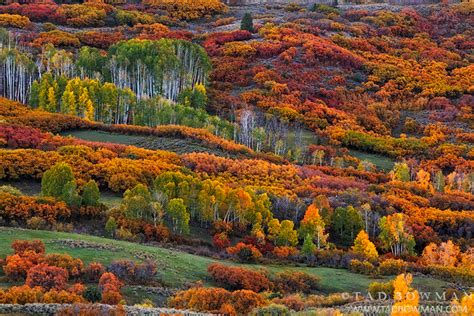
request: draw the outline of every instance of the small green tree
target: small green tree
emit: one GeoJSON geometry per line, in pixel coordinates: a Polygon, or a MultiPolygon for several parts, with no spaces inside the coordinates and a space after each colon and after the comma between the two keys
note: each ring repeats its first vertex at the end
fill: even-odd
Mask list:
{"type": "Polygon", "coordinates": [[[70,180],[72,181],[67,182],[63,188],[63,189],[59,198],[63,201],[69,206],[73,206],[78,207],[81,205],[82,199],[79,195],[77,191],[77,186],[75,180],[70,180]]]}
{"type": "Polygon", "coordinates": [[[409,182],[411,178],[410,175],[410,169],[408,165],[406,163],[402,162],[403,163],[395,163],[393,169],[390,174],[391,174],[392,180],[396,180],[404,182],[409,182]]]}
{"type": "Polygon", "coordinates": [[[253,19],[252,14],[248,12],[246,13],[245,13],[241,21],[241,30],[246,30],[250,32],[254,32],[253,19]]]}
{"type": "Polygon", "coordinates": [[[82,196],[82,203],[87,206],[95,206],[99,205],[100,193],[97,183],[93,180],[89,180],[83,187],[82,196]]]}
{"type": "Polygon", "coordinates": [[[307,234],[304,239],[304,242],[301,251],[303,255],[308,256],[313,255],[316,248],[316,246],[314,243],[310,234],[307,234]]]}
{"type": "Polygon", "coordinates": [[[189,233],[189,224],[190,216],[187,210],[183,200],[184,199],[176,198],[170,200],[167,207],[167,212],[171,219],[173,223],[173,231],[186,234],[189,233]]]}
{"type": "Polygon", "coordinates": [[[280,227],[277,237],[276,235],[275,244],[278,246],[296,246],[298,243],[298,236],[297,232],[294,228],[294,224],[293,221],[289,220],[283,220],[280,225],[280,227]]]}
{"type": "Polygon", "coordinates": [[[137,184],[136,186],[128,190],[124,193],[124,197],[122,201],[122,205],[124,209],[125,215],[129,218],[146,219],[151,213],[151,205],[152,197],[148,187],[142,184],[137,184]]]}
{"type": "Polygon", "coordinates": [[[64,188],[68,182],[74,181],[74,177],[73,172],[70,166],[63,162],[61,162],[56,164],[44,173],[42,178],[41,185],[41,192],[43,196],[50,196],[59,198],[63,193],[64,188]]]}
{"type": "Polygon", "coordinates": [[[110,237],[114,237],[114,233],[117,228],[117,223],[114,217],[109,217],[105,225],[105,229],[107,233],[110,237]]]}
{"type": "Polygon", "coordinates": [[[85,291],[83,293],[83,297],[88,301],[92,303],[100,302],[102,298],[102,295],[100,291],[97,286],[89,286],[91,287],[87,287],[85,291]]]}
{"type": "Polygon", "coordinates": [[[205,109],[208,99],[206,89],[204,85],[202,84],[196,84],[194,87],[192,96],[191,105],[192,107],[200,109],[205,109]]]}
{"type": "Polygon", "coordinates": [[[337,207],[333,215],[332,223],[332,227],[333,231],[342,245],[348,246],[352,244],[356,236],[364,227],[364,223],[362,217],[358,211],[352,206],[345,207],[337,207]]]}

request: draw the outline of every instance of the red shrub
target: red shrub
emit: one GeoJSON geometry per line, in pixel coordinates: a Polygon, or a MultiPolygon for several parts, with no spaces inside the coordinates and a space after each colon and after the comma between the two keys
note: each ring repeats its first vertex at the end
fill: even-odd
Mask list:
{"type": "Polygon", "coordinates": [[[302,272],[292,271],[284,271],[276,274],[272,280],[274,283],[277,290],[284,293],[292,293],[301,292],[307,294],[319,289],[319,285],[320,279],[319,277],[302,272]]]}
{"type": "Polygon", "coordinates": [[[94,282],[92,283],[98,282],[103,274],[105,273],[105,269],[103,265],[99,263],[93,262],[86,267],[84,275],[85,275],[85,280],[89,282],[94,282]]]}
{"type": "Polygon", "coordinates": [[[271,289],[273,285],[265,274],[265,273],[237,267],[232,267],[216,263],[208,266],[208,272],[215,281],[222,286],[231,290],[239,290],[243,289],[258,292],[271,289]]]}
{"type": "Polygon", "coordinates": [[[40,240],[15,240],[12,244],[11,246],[16,254],[21,255],[28,251],[32,251],[38,254],[44,254],[45,252],[45,247],[44,243],[40,240]]]}
{"type": "Polygon", "coordinates": [[[246,244],[241,242],[236,245],[237,246],[232,247],[228,247],[226,250],[230,254],[236,255],[239,259],[240,261],[245,262],[252,262],[257,260],[262,257],[261,253],[257,248],[252,245],[246,244]]]}
{"type": "Polygon", "coordinates": [[[40,143],[42,139],[42,134],[39,130],[28,127],[21,126],[17,125],[0,125],[0,139],[5,139],[7,147],[15,149],[18,148],[36,148],[40,143]]]}
{"type": "Polygon", "coordinates": [[[46,290],[54,289],[58,290],[62,290],[66,288],[68,279],[69,277],[68,273],[65,269],[52,266],[48,266],[47,264],[42,263],[35,266],[28,270],[26,281],[26,284],[31,287],[39,286],[46,290]]]}
{"type": "Polygon", "coordinates": [[[221,250],[226,248],[230,246],[230,242],[226,233],[218,233],[213,236],[213,245],[219,249],[221,250]]]}

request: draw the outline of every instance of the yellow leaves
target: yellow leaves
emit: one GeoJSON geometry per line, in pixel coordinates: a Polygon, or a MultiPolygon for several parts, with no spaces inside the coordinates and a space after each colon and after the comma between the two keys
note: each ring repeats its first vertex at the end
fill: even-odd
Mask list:
{"type": "Polygon", "coordinates": [[[28,27],[31,23],[28,17],[22,16],[23,15],[11,14],[0,14],[0,27],[7,27],[24,28],[28,27]]]}
{"type": "Polygon", "coordinates": [[[472,295],[467,295],[462,298],[460,302],[456,300],[455,299],[452,303],[452,311],[450,315],[453,316],[470,316],[474,314],[474,294],[470,294],[472,295]]]}
{"type": "Polygon", "coordinates": [[[412,274],[402,274],[397,276],[393,282],[394,292],[394,299],[395,303],[392,307],[391,316],[416,316],[420,314],[417,309],[419,301],[419,292],[409,287],[412,282],[412,274]]]}
{"type": "Polygon", "coordinates": [[[146,5],[158,7],[166,10],[171,17],[184,20],[191,20],[201,18],[210,15],[227,12],[227,7],[219,0],[182,0],[178,1],[174,0],[146,0],[142,2],[146,5]]]}
{"type": "Polygon", "coordinates": [[[250,58],[255,56],[257,52],[257,50],[251,45],[247,43],[239,42],[230,42],[225,44],[223,50],[225,55],[229,56],[238,57],[250,58]]]}
{"type": "Polygon", "coordinates": [[[363,255],[365,257],[371,259],[375,259],[378,257],[378,253],[376,248],[374,244],[369,240],[369,237],[367,233],[363,230],[361,231],[360,231],[356,238],[354,242],[354,246],[352,247],[352,251],[357,254],[363,255]]]}
{"type": "Polygon", "coordinates": [[[434,189],[432,185],[430,180],[431,178],[430,173],[427,172],[422,169],[420,169],[417,174],[417,181],[423,188],[424,189],[428,191],[432,192],[434,189]]]}
{"type": "MultiPolygon", "coordinates": [[[[453,267],[457,265],[458,261],[461,256],[460,248],[456,245],[450,240],[447,241],[440,244],[438,248],[437,244],[431,243],[424,248],[422,255],[421,262],[426,265],[440,265],[446,267],[453,267]]],[[[464,261],[469,260],[469,255],[467,251],[464,257],[464,261]]]]}

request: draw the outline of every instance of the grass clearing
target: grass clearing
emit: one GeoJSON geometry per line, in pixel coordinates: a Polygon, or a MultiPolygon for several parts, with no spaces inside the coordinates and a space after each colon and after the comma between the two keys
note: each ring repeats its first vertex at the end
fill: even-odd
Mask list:
{"type": "Polygon", "coordinates": [[[350,149],[349,154],[361,160],[365,160],[370,162],[374,164],[378,169],[380,169],[384,171],[389,171],[393,169],[395,162],[395,160],[393,159],[379,154],[369,153],[357,150],[350,149]]]}
{"type": "Polygon", "coordinates": [[[182,154],[194,152],[203,152],[225,157],[236,157],[234,155],[214,147],[213,148],[207,147],[198,141],[174,137],[142,136],[121,134],[94,130],[70,130],[62,133],[62,136],[69,136],[89,141],[110,143],[127,145],[131,145],[142,148],[154,150],[164,150],[174,152],[178,154],[182,154]]]}
{"type": "MultiPolygon", "coordinates": [[[[69,254],[80,258],[86,263],[97,261],[105,264],[118,259],[130,259],[139,261],[145,254],[157,262],[160,277],[164,283],[172,287],[178,287],[190,282],[201,280],[207,285],[212,286],[207,274],[207,265],[218,261],[211,258],[194,255],[178,251],[158,247],[103,238],[94,236],[60,232],[40,231],[11,228],[0,228],[0,257],[4,257],[12,252],[9,244],[16,239],[41,239],[45,244],[48,253],[56,252],[69,254]],[[83,241],[97,245],[104,245],[108,249],[86,248],[73,248],[57,242],[66,239],[83,241]]],[[[348,291],[365,292],[371,282],[391,279],[387,276],[379,279],[373,279],[368,276],[353,273],[346,270],[323,267],[287,266],[273,264],[269,265],[258,264],[252,265],[242,265],[229,261],[219,261],[224,264],[238,265],[254,269],[267,269],[273,273],[286,270],[293,271],[302,271],[321,277],[321,290],[325,293],[348,291]]],[[[417,288],[426,291],[440,291],[448,283],[429,277],[414,277],[414,283],[417,288]]]]}

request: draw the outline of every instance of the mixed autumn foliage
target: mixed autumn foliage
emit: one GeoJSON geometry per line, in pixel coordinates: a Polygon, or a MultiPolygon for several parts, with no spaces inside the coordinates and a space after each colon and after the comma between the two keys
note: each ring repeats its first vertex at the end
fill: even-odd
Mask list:
{"type": "MultiPolygon", "coordinates": [[[[300,264],[341,268],[374,277],[398,275],[391,283],[373,283],[368,291],[389,293],[394,299],[391,315],[397,315],[399,307],[420,305],[419,293],[411,287],[412,273],[430,275],[468,288],[474,282],[473,263],[474,188],[472,114],[474,86],[472,49],[473,3],[445,4],[400,8],[341,8],[317,5],[309,10],[295,5],[270,9],[269,15],[245,15],[239,28],[225,5],[219,0],[150,0],[134,3],[126,1],[8,2],[0,6],[0,126],[0,181],[11,185],[0,185],[0,217],[2,225],[99,234],[110,238],[180,247],[189,253],[205,247],[204,255],[246,263],[245,267],[216,263],[206,267],[215,289],[194,284],[170,297],[169,307],[233,315],[326,307],[349,303],[353,298],[319,295],[320,279],[302,272],[272,272],[247,268],[253,263],[300,264]],[[88,141],[64,135],[75,131],[147,140],[176,139],[199,145],[203,150],[161,151],[143,142],[88,141]],[[18,180],[41,184],[39,195],[26,195],[14,187],[18,180]],[[114,207],[102,203],[102,192],[115,192],[122,198],[114,207]],[[390,160],[390,168],[381,168],[376,159],[390,160]],[[195,228],[207,232],[206,240],[194,235],[195,228]]],[[[125,304],[122,287],[132,285],[154,285],[158,269],[154,262],[115,261],[107,265],[96,262],[87,264],[66,254],[47,253],[41,241],[14,241],[14,253],[1,262],[8,282],[17,283],[0,292],[0,303],[84,303],[125,304]]],[[[472,306],[468,295],[453,302],[453,306],[472,306]]]]}

